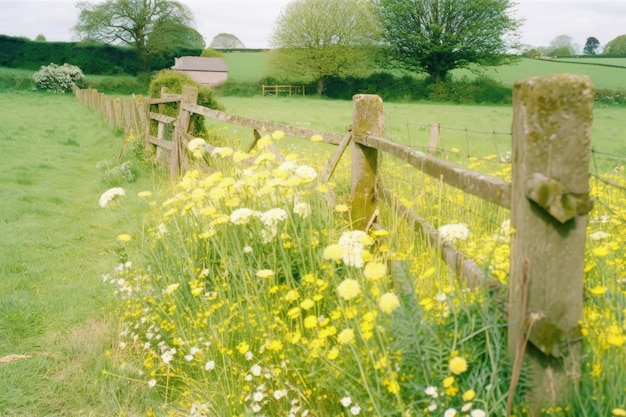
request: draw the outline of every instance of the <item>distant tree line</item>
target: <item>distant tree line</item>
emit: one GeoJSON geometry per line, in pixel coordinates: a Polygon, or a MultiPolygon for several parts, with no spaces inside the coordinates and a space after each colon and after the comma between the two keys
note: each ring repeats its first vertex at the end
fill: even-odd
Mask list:
{"type": "MultiPolygon", "coordinates": [[[[135,48],[110,45],[92,41],[74,43],[70,42],[49,42],[33,41],[23,38],[0,35],[0,66],[37,70],[43,65],[47,65],[51,63],[62,65],[66,63],[78,66],[87,74],[106,75],[114,75],[123,74],[136,75],[142,71],[141,61],[135,48]]],[[[202,49],[191,49],[182,48],[165,51],[152,55],[148,61],[148,68],[153,71],[171,67],[174,62],[174,58],[189,55],[198,56],[202,53],[202,49]]]]}

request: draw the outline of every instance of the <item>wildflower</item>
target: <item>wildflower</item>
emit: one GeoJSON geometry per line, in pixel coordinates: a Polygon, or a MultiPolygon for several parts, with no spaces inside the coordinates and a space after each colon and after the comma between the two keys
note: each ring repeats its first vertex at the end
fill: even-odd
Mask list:
{"type": "Polygon", "coordinates": [[[337,348],[333,348],[326,354],[327,359],[332,360],[336,359],[339,355],[339,351],[337,348]]]}
{"type": "Polygon", "coordinates": [[[465,391],[462,396],[462,399],[467,402],[471,401],[475,398],[476,394],[475,390],[471,389],[465,391]]]}
{"type": "Polygon", "coordinates": [[[273,397],[278,400],[286,396],[287,395],[287,391],[285,390],[277,390],[273,392],[273,397]]]}
{"type": "Polygon", "coordinates": [[[105,207],[118,196],[124,196],[126,195],[125,190],[119,187],[115,187],[107,190],[102,194],[99,200],[99,204],[101,207],[105,207]]]}
{"type": "Polygon", "coordinates": [[[251,367],[250,371],[252,375],[257,377],[261,375],[262,369],[258,364],[256,364],[251,367]]]}
{"type": "Polygon", "coordinates": [[[377,262],[369,262],[365,267],[363,273],[365,278],[371,280],[377,280],[381,279],[385,277],[387,273],[387,267],[385,264],[377,262]]]}
{"type": "Polygon", "coordinates": [[[275,140],[276,141],[278,141],[284,138],[285,137],[285,133],[283,131],[277,130],[279,131],[276,131],[271,134],[271,138],[275,140]]]}
{"type": "Polygon", "coordinates": [[[344,397],[340,399],[340,403],[345,407],[349,407],[352,403],[352,399],[349,397],[344,397]]]}
{"type": "Polygon", "coordinates": [[[152,387],[156,386],[156,381],[155,379],[151,379],[148,383],[148,385],[150,388],[154,388],[152,387]]]}
{"type": "Polygon", "coordinates": [[[459,240],[463,241],[467,240],[469,234],[469,230],[466,225],[462,223],[456,224],[450,224],[442,226],[438,229],[438,231],[443,241],[450,241],[459,240]]]}
{"type": "Polygon", "coordinates": [[[337,337],[337,341],[341,344],[343,345],[352,342],[354,339],[354,330],[350,329],[344,329],[337,337]]]}
{"type": "Polygon", "coordinates": [[[164,290],[164,294],[170,294],[177,290],[179,288],[180,284],[179,283],[175,283],[170,285],[164,290]]]}
{"type": "MultiPolygon", "coordinates": [[[[481,409],[475,409],[470,412],[470,416],[473,417],[486,417],[487,415],[485,411],[481,409]]],[[[623,415],[626,416],[626,413],[623,415]]]]}
{"type": "Polygon", "coordinates": [[[350,209],[349,208],[347,205],[343,204],[339,204],[334,207],[335,211],[339,212],[340,213],[346,212],[350,209]]]}
{"type": "Polygon", "coordinates": [[[143,192],[139,192],[138,195],[139,198],[148,198],[152,196],[152,192],[150,191],[141,191],[143,192]]]}
{"type": "Polygon", "coordinates": [[[391,314],[395,309],[399,307],[400,303],[398,298],[396,294],[392,293],[386,293],[381,296],[379,303],[379,307],[384,313],[391,314]]]}
{"type": "Polygon", "coordinates": [[[273,270],[268,269],[265,269],[257,271],[256,276],[259,278],[273,278],[275,274],[273,270]]]}
{"type": "Polygon", "coordinates": [[[308,203],[304,202],[299,202],[295,204],[293,209],[294,213],[298,215],[302,218],[307,218],[311,213],[312,212],[311,207],[308,203]]]}
{"type": "Polygon", "coordinates": [[[604,239],[608,238],[609,235],[606,232],[602,231],[597,231],[595,232],[590,234],[589,237],[590,240],[595,241],[604,239]]]}
{"type": "Polygon", "coordinates": [[[177,352],[175,348],[173,348],[164,352],[161,356],[162,361],[167,365],[171,362],[174,357],[174,354],[177,352]]]}
{"type": "Polygon", "coordinates": [[[208,371],[210,371],[214,369],[215,367],[215,362],[213,360],[209,360],[211,361],[206,362],[205,366],[205,370],[208,371]]]}
{"type": "Polygon", "coordinates": [[[337,244],[331,244],[324,249],[323,255],[323,259],[328,260],[333,260],[335,261],[341,259],[343,256],[343,250],[341,246],[337,244]]]}
{"type": "Polygon", "coordinates": [[[117,236],[117,240],[124,242],[127,242],[131,240],[131,236],[128,234],[120,234],[117,236]]]}
{"type": "Polygon", "coordinates": [[[237,345],[237,350],[240,352],[238,353],[244,354],[248,352],[250,347],[248,343],[244,341],[245,342],[242,342],[237,345]]]}
{"type": "Polygon", "coordinates": [[[339,296],[345,300],[349,300],[353,299],[357,297],[361,294],[361,289],[357,280],[351,279],[346,279],[341,283],[340,283],[337,289],[339,296]]]}
{"type": "Polygon", "coordinates": [[[449,408],[444,412],[443,417],[455,417],[457,414],[457,410],[453,408],[449,408]]]}
{"type": "Polygon", "coordinates": [[[313,142],[321,142],[323,141],[323,137],[320,135],[316,135],[318,134],[311,136],[310,140],[313,142]]]}
{"type": "Polygon", "coordinates": [[[296,169],[295,174],[297,176],[308,182],[315,180],[317,177],[317,172],[312,168],[306,165],[301,165],[296,169]]]}
{"type": "Polygon", "coordinates": [[[227,157],[232,156],[234,152],[232,148],[228,147],[216,147],[212,152],[212,156],[218,155],[223,158],[227,157]]]}
{"type": "Polygon", "coordinates": [[[372,242],[370,237],[363,231],[356,230],[354,231],[344,232],[338,241],[338,244],[343,248],[343,261],[346,265],[358,267],[358,268],[363,267],[364,263],[362,255],[365,245],[369,246],[372,242]]]}
{"type": "Polygon", "coordinates": [[[307,298],[301,302],[300,307],[304,310],[308,310],[312,308],[315,304],[313,300],[307,298]]]}
{"type": "Polygon", "coordinates": [[[468,367],[467,362],[464,358],[458,356],[451,359],[449,364],[449,368],[451,372],[458,375],[466,371],[468,367]]]}
{"type": "Polygon", "coordinates": [[[193,361],[194,357],[193,355],[189,354],[188,354],[184,356],[184,359],[188,362],[189,362],[193,361]]]}
{"type": "Polygon", "coordinates": [[[187,149],[192,153],[195,158],[201,158],[204,154],[204,147],[206,144],[205,140],[201,138],[193,138],[187,145],[187,149]]]}
{"type": "Polygon", "coordinates": [[[604,286],[599,285],[589,289],[589,292],[593,295],[599,296],[604,294],[608,289],[608,288],[604,286]]]}
{"type": "Polygon", "coordinates": [[[258,215],[259,213],[253,210],[246,208],[239,208],[232,212],[230,216],[230,220],[232,224],[242,225],[246,224],[250,222],[251,218],[258,215]]]}
{"type": "Polygon", "coordinates": [[[448,388],[454,384],[455,380],[454,376],[449,376],[445,378],[443,382],[443,386],[444,388],[448,388]]]}
{"type": "Polygon", "coordinates": [[[317,317],[313,315],[308,315],[304,320],[304,327],[308,329],[311,329],[317,327],[318,321],[317,317]]]}
{"type": "Polygon", "coordinates": [[[359,414],[361,410],[360,406],[356,405],[355,405],[350,408],[350,413],[353,415],[357,415],[359,414]]]}
{"type": "Polygon", "coordinates": [[[430,396],[435,399],[438,398],[438,392],[436,387],[432,386],[428,386],[425,390],[425,394],[430,396]]]}

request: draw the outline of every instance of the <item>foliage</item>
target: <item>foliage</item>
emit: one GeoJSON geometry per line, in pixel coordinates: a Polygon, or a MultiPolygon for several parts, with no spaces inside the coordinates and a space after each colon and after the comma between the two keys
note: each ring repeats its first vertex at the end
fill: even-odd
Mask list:
{"type": "Polygon", "coordinates": [[[597,38],[593,37],[588,37],[584,46],[583,50],[583,54],[588,55],[596,55],[601,49],[600,41],[597,38]]]}
{"type": "Polygon", "coordinates": [[[39,42],[46,42],[46,39],[44,35],[43,34],[39,34],[35,37],[34,41],[39,42]]]}
{"type": "Polygon", "coordinates": [[[148,38],[145,46],[151,55],[167,52],[175,51],[183,49],[190,49],[201,50],[206,46],[202,35],[195,29],[182,24],[169,18],[160,18],[154,25],[154,29],[148,38]]]}
{"type": "Polygon", "coordinates": [[[79,67],[67,64],[59,65],[52,63],[50,65],[41,67],[32,77],[38,88],[46,90],[55,93],[63,93],[70,92],[75,86],[80,87],[82,86],[84,76],[82,71],[79,67]]]}
{"type": "Polygon", "coordinates": [[[198,33],[189,27],[193,21],[192,14],[188,7],[178,1],[162,0],[107,0],[102,3],[79,2],[77,6],[80,10],[78,21],[72,30],[81,38],[96,40],[111,44],[117,43],[135,48],[139,55],[142,70],[147,70],[151,55],[174,49],[168,44],[175,40],[177,35],[182,35],[185,47],[190,44],[197,45],[198,33]]]}
{"type": "MultiPolygon", "coordinates": [[[[220,110],[224,110],[223,106],[213,97],[212,91],[208,88],[192,80],[188,75],[172,70],[163,70],[156,73],[151,80],[148,93],[151,98],[159,98],[161,95],[161,88],[166,87],[168,93],[175,94],[181,94],[183,86],[195,86],[198,90],[198,95],[197,104],[213,109],[220,110]]],[[[205,134],[205,128],[204,117],[200,115],[192,115],[191,120],[193,127],[193,132],[196,136],[205,134]]],[[[175,103],[165,104],[165,114],[175,117],[177,116],[178,109],[175,103]]]]}
{"type": "Polygon", "coordinates": [[[567,57],[576,55],[578,47],[573,41],[573,38],[567,35],[560,35],[552,40],[547,48],[547,55],[554,57],[567,57]]]}
{"type": "Polygon", "coordinates": [[[219,58],[223,58],[224,54],[212,48],[206,48],[204,49],[203,49],[200,55],[202,57],[206,57],[213,58],[211,57],[219,58]]]}
{"type": "Polygon", "coordinates": [[[470,64],[487,65],[500,65],[510,61],[510,57],[506,55],[511,46],[507,37],[515,38],[520,22],[510,17],[510,10],[513,5],[509,0],[406,0],[402,1],[390,0],[375,0],[375,10],[381,22],[385,49],[390,65],[417,72],[425,72],[436,82],[444,81],[450,71],[456,68],[468,68],[470,64]]]}
{"type": "Polygon", "coordinates": [[[342,76],[363,74],[367,71],[372,55],[372,46],[376,39],[378,26],[367,2],[360,0],[296,0],[287,4],[276,21],[272,35],[272,45],[279,49],[270,55],[269,75],[281,79],[289,79],[297,82],[316,81],[318,94],[322,94],[325,88],[326,79],[331,76],[342,76]]]}
{"type": "Polygon", "coordinates": [[[607,55],[616,56],[626,56],[626,35],[620,35],[607,43],[604,48],[603,54],[607,55]]]}
{"type": "Polygon", "coordinates": [[[214,37],[209,46],[216,49],[242,49],[246,47],[241,40],[233,34],[225,33],[220,33],[214,37]]]}

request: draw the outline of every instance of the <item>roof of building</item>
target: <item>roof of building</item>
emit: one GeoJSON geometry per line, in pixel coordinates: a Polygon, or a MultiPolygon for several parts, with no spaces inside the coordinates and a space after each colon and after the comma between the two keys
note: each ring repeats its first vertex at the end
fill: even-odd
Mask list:
{"type": "Polygon", "coordinates": [[[171,68],[175,70],[192,71],[222,72],[227,72],[228,69],[224,58],[211,58],[207,57],[186,56],[178,58],[175,58],[175,65],[171,68]]]}

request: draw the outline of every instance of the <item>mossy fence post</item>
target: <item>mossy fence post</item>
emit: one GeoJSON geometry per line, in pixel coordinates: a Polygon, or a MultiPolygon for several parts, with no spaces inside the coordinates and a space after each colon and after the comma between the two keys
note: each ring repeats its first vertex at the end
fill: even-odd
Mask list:
{"type": "Polygon", "coordinates": [[[579,382],[581,346],[580,322],[583,318],[583,291],[585,236],[590,203],[589,194],[589,169],[591,150],[590,132],[594,97],[593,87],[588,77],[568,74],[523,79],[515,83],[513,94],[513,162],[511,214],[512,239],[511,244],[509,290],[509,318],[508,349],[518,362],[523,358],[530,364],[530,392],[531,415],[538,416],[544,404],[564,404],[579,382]]]}
{"type": "Polygon", "coordinates": [[[377,183],[377,173],[379,162],[379,150],[358,143],[358,135],[367,135],[384,137],[384,115],[382,98],[376,95],[358,94],[353,97],[353,118],[352,127],[353,137],[351,150],[352,154],[351,169],[352,173],[351,188],[351,221],[354,229],[365,230],[375,219],[377,211],[376,189],[377,183]]]}

